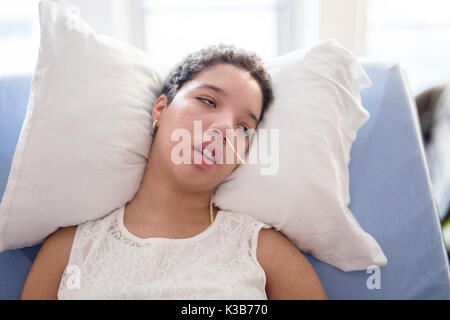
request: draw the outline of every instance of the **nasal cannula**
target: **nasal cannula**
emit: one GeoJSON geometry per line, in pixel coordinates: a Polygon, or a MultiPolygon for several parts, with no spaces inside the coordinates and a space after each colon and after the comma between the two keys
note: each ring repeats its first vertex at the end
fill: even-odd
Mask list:
{"type": "Polygon", "coordinates": [[[242,161],[240,162],[244,162],[238,165],[242,165],[246,164],[245,160],[238,154],[233,145],[229,139],[228,137],[225,138],[226,140],[229,144],[232,149],[235,153],[236,155],[239,159],[240,160],[242,161]]]}
{"type": "MultiPolygon", "coordinates": [[[[226,140],[229,144],[232,149],[235,152],[236,156],[244,163],[239,164],[239,166],[246,164],[245,160],[237,153],[233,145],[229,139],[230,138],[226,137],[226,140]]],[[[214,193],[211,197],[210,202],[210,216],[211,224],[212,224],[214,220],[213,213],[213,201],[214,193]]]]}

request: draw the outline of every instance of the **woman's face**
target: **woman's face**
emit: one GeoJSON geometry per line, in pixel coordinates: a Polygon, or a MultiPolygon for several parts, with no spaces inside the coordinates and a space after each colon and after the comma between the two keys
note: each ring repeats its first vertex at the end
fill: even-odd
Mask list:
{"type": "Polygon", "coordinates": [[[222,63],[206,68],[193,79],[183,84],[167,108],[167,97],[163,95],[156,100],[153,109],[153,119],[159,119],[158,128],[152,146],[149,160],[157,162],[162,170],[167,170],[177,182],[192,188],[210,190],[216,186],[235,170],[238,165],[238,159],[224,138],[229,137],[236,151],[240,151],[240,156],[244,158],[249,145],[249,137],[245,135],[246,130],[255,129],[262,112],[262,92],[258,84],[247,71],[230,64],[222,63]],[[214,149],[216,159],[221,156],[222,162],[211,166],[202,165],[202,154],[195,150],[199,146],[196,141],[200,141],[200,149],[205,140],[205,135],[213,136],[220,131],[221,139],[210,138],[209,148],[222,144],[222,151],[219,147],[214,149]],[[190,136],[190,164],[176,164],[173,160],[174,154],[184,157],[186,148],[176,152],[173,150],[180,150],[181,138],[171,141],[172,133],[178,129],[184,129],[190,136]],[[194,130],[194,121],[198,121],[196,130],[194,130]],[[246,147],[238,149],[238,140],[240,146],[246,147]]]}

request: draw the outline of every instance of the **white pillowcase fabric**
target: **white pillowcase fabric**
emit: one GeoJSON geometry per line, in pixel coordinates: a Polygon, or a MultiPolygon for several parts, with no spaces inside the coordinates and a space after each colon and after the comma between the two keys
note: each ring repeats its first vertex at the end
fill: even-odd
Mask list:
{"type": "MultiPolygon", "coordinates": [[[[96,34],[85,22],[60,5],[43,0],[40,4],[41,45],[26,116],[14,156],[8,181],[0,208],[0,251],[38,244],[59,227],[73,225],[104,216],[130,200],[138,189],[143,176],[152,140],[151,107],[169,69],[138,49],[117,40],[96,34]]],[[[362,270],[373,264],[384,266],[387,260],[376,240],[362,229],[348,208],[350,199],[348,166],[351,147],[359,128],[367,121],[369,114],[361,104],[359,90],[371,84],[354,56],[333,40],[326,40],[308,49],[298,50],[275,59],[266,65],[272,79],[275,99],[258,128],[279,130],[279,171],[273,175],[260,175],[262,165],[251,164],[240,167],[217,188],[214,201],[221,209],[246,214],[271,225],[286,235],[298,248],[310,253],[315,257],[344,271],[362,270]]],[[[257,139],[252,139],[250,153],[256,146],[257,139]]]]}

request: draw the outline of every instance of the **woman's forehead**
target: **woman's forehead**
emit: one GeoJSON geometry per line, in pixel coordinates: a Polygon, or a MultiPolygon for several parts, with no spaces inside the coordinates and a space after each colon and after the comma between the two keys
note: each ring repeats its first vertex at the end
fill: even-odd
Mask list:
{"type": "Polygon", "coordinates": [[[257,105],[262,104],[262,91],[258,83],[251,75],[248,71],[229,64],[223,64],[219,65],[213,66],[202,71],[186,84],[188,90],[204,89],[213,91],[225,97],[230,97],[236,95],[241,99],[248,97],[249,100],[254,102],[257,105]]]}
{"type": "Polygon", "coordinates": [[[220,63],[207,67],[198,73],[193,79],[207,79],[212,80],[210,79],[216,80],[220,82],[225,82],[231,80],[252,81],[257,82],[246,69],[239,67],[229,63],[220,63]]]}

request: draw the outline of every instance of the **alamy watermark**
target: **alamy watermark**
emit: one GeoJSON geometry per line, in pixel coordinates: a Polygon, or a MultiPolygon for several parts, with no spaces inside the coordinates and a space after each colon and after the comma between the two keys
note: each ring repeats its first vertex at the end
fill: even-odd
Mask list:
{"type": "Polygon", "coordinates": [[[76,265],[71,264],[67,267],[65,271],[67,274],[66,284],[67,288],[71,290],[74,289],[80,289],[81,285],[81,272],[80,268],[76,265]]]}
{"type": "MultiPolygon", "coordinates": [[[[227,142],[224,154],[224,138],[220,130],[213,130],[213,135],[209,130],[202,133],[202,121],[194,121],[194,148],[202,150],[202,143],[207,142],[214,143],[214,162],[217,164],[231,164],[235,163],[235,154],[237,154],[237,163],[244,163],[240,160],[245,157],[245,148],[246,140],[249,144],[248,160],[245,160],[246,164],[257,164],[261,165],[260,171],[261,175],[275,175],[279,169],[279,148],[280,144],[279,133],[279,129],[260,129],[256,132],[253,128],[244,133],[238,130],[230,129],[226,129],[225,138],[227,142]],[[236,141],[237,148],[233,147],[236,141]],[[223,161],[225,156],[226,162],[223,161]]],[[[192,141],[191,134],[187,129],[179,128],[173,131],[171,135],[171,141],[179,141],[171,150],[171,159],[174,164],[191,164],[192,141]]],[[[194,156],[194,164],[202,164],[201,158],[194,156]]]]}
{"type": "Polygon", "coordinates": [[[371,274],[373,274],[372,275],[368,277],[366,284],[368,289],[370,290],[377,289],[381,289],[381,271],[379,266],[375,265],[371,265],[366,269],[366,273],[371,274]]]}

